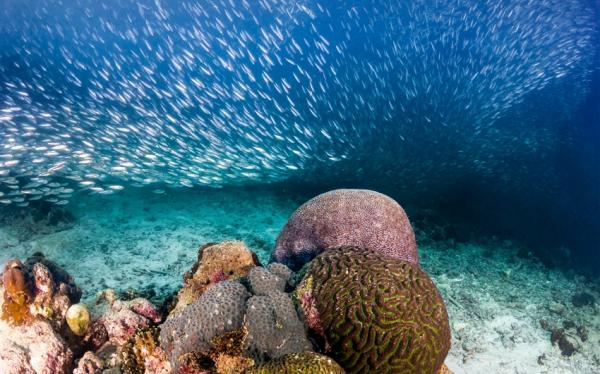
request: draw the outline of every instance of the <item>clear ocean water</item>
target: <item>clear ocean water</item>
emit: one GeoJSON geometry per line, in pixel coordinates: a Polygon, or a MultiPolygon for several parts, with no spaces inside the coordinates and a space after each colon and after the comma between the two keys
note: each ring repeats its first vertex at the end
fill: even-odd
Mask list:
{"type": "Polygon", "coordinates": [[[184,273],[192,267],[202,244],[240,239],[267,265],[278,235],[294,211],[312,197],[337,188],[371,189],[389,195],[404,208],[414,229],[421,265],[437,286],[447,308],[453,341],[445,365],[455,373],[598,373],[600,366],[600,4],[597,0],[406,1],[244,0],[184,0],[178,1],[0,0],[0,261],[25,260],[38,251],[70,273],[83,292],[82,301],[93,310],[98,292],[107,289],[138,293],[160,306],[182,286],[184,273]]]}

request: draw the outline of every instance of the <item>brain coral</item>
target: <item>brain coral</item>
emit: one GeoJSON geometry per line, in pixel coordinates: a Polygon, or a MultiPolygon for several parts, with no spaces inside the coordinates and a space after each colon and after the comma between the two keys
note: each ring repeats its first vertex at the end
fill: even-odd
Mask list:
{"type": "Polygon", "coordinates": [[[345,372],[338,364],[329,357],[312,352],[304,352],[300,353],[294,353],[286,355],[262,365],[247,370],[244,374],[278,374],[295,373],[328,374],[344,374],[345,372]]]}
{"type": "Polygon", "coordinates": [[[406,373],[438,373],[450,348],[450,333],[447,313],[442,299],[434,284],[422,269],[406,261],[391,259],[379,253],[353,247],[344,247],[326,251],[312,262],[297,292],[298,299],[307,316],[307,323],[312,330],[323,335],[325,349],[347,372],[406,373]]]}
{"type": "Polygon", "coordinates": [[[290,218],[279,235],[270,261],[283,263],[296,271],[307,262],[325,250],[342,246],[355,246],[380,252],[390,257],[418,264],[415,235],[405,212],[400,205],[388,196],[370,190],[338,189],[316,196],[297,209],[290,218]]]}

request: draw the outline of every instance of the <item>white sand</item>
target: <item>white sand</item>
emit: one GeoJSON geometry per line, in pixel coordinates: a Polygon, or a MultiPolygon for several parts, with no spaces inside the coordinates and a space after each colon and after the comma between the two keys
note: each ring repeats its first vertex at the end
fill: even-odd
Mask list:
{"type": "MultiPolygon", "coordinates": [[[[207,242],[234,239],[243,240],[266,262],[277,235],[287,218],[302,201],[266,192],[230,191],[198,191],[182,193],[167,190],[166,194],[136,194],[132,191],[117,196],[101,197],[81,197],[67,207],[77,216],[77,224],[64,231],[40,234],[37,227],[27,229],[22,221],[0,227],[0,262],[15,257],[25,258],[36,251],[41,251],[72,274],[84,291],[84,301],[91,303],[96,292],[108,287],[120,290],[154,288],[158,294],[164,295],[178,288],[183,274],[195,260],[198,246],[207,242]]],[[[419,241],[422,264],[435,281],[446,300],[454,341],[446,364],[457,373],[598,373],[600,365],[600,285],[587,283],[580,277],[543,267],[534,260],[517,258],[517,247],[510,243],[454,245],[450,242],[432,243],[421,237],[419,241]],[[542,318],[555,328],[568,319],[587,328],[589,338],[585,343],[574,337],[579,349],[570,357],[562,356],[559,348],[551,345],[549,332],[540,327],[542,318]],[[582,290],[596,296],[597,305],[575,308],[571,302],[571,297],[582,290]]],[[[574,328],[567,333],[575,336],[574,328]]]]}

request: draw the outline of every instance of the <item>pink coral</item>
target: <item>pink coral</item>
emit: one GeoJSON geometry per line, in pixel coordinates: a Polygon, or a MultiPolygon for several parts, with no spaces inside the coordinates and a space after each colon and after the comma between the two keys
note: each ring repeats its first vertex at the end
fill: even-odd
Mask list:
{"type": "Polygon", "coordinates": [[[156,347],[152,353],[145,359],[144,363],[145,373],[168,374],[172,372],[168,357],[164,351],[161,347],[156,347]]]}
{"type": "Polygon", "coordinates": [[[227,275],[226,275],[222,269],[220,269],[210,274],[209,277],[212,283],[217,283],[228,279],[227,275]]]}
{"type": "Polygon", "coordinates": [[[348,189],[338,189],[316,196],[297,209],[290,218],[277,239],[271,260],[285,264],[293,270],[297,270],[304,264],[325,250],[343,246],[355,246],[381,253],[387,256],[417,264],[418,260],[415,237],[412,227],[404,210],[398,203],[389,197],[380,193],[368,190],[348,189]]]}
{"type": "Polygon", "coordinates": [[[73,374],[102,374],[104,367],[104,362],[97,356],[92,352],[88,350],[79,361],[77,367],[74,369],[73,374]]]}
{"type": "Polygon", "coordinates": [[[48,321],[33,321],[30,325],[16,326],[11,326],[0,320],[0,373],[51,373],[55,374],[68,373],[73,360],[73,354],[63,339],[56,333],[48,321]]]}
{"type": "Polygon", "coordinates": [[[149,301],[141,298],[137,298],[130,301],[126,301],[116,300],[97,322],[103,324],[108,334],[109,342],[117,346],[125,344],[130,337],[140,328],[147,327],[152,323],[158,323],[161,319],[161,315],[149,301]]]}

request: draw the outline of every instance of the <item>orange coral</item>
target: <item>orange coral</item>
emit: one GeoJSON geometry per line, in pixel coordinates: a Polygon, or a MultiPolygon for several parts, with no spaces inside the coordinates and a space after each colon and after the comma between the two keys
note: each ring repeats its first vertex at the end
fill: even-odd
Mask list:
{"type": "Polygon", "coordinates": [[[14,324],[18,325],[31,322],[33,318],[29,310],[28,304],[32,297],[28,283],[26,274],[23,270],[23,264],[18,259],[14,259],[7,262],[2,277],[2,281],[4,288],[4,301],[2,305],[2,319],[14,324]]]}
{"type": "Polygon", "coordinates": [[[121,369],[126,374],[140,374],[144,373],[145,362],[147,358],[153,354],[155,349],[158,347],[158,336],[159,332],[156,327],[147,327],[138,330],[127,342],[120,351],[121,369]]]}
{"type": "Polygon", "coordinates": [[[191,270],[184,275],[184,286],[179,292],[177,296],[177,303],[171,314],[180,312],[186,306],[190,304],[209,288],[220,281],[237,279],[241,277],[247,276],[249,269],[259,264],[258,260],[255,254],[247,248],[243,242],[239,241],[225,241],[218,244],[211,243],[201,247],[198,254],[198,260],[191,270]]]}

